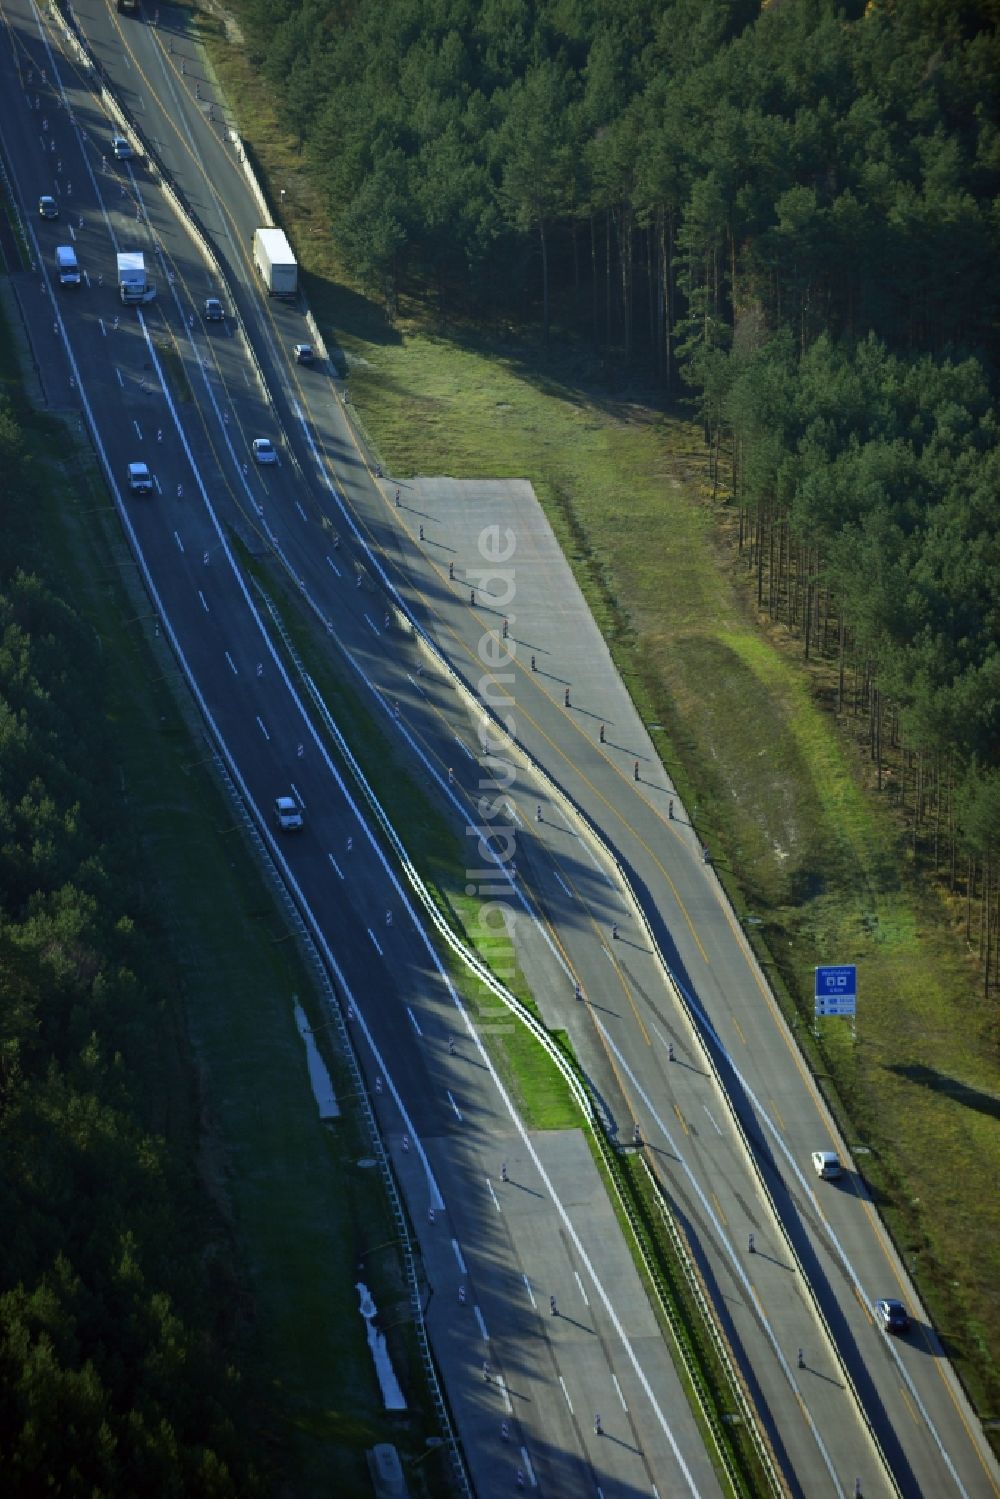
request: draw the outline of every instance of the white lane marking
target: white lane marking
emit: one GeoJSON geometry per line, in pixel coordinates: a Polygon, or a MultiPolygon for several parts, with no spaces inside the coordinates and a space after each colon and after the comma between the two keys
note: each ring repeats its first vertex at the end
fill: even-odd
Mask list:
{"type": "Polygon", "coordinates": [[[256,720],[265,738],[270,742],[270,736],[260,716],[256,715],[256,720]]]}
{"type": "Polygon", "coordinates": [[[296,499],[294,503],[303,520],[308,523],[308,518],[300,502],[296,499]]]}
{"type": "Polygon", "coordinates": [[[375,634],[379,636],[380,632],[371,618],[366,611],[364,615],[364,619],[375,634]]]}
{"type": "Polygon", "coordinates": [[[628,1409],[623,1393],[616,1375],[612,1370],[611,1377],[623,1410],[627,1413],[628,1409]]]}
{"type": "Polygon", "coordinates": [[[486,1179],[486,1184],[493,1201],[495,1207],[498,1213],[501,1211],[500,1204],[497,1198],[491,1182],[489,1178],[486,1179]]]}
{"type": "Polygon", "coordinates": [[[379,956],[383,956],[383,952],[370,926],[367,930],[369,936],[379,955],[379,956]]]}
{"type": "Polygon", "coordinates": [[[589,1308],[590,1304],[582,1281],[578,1272],[574,1270],[574,1275],[576,1280],[582,1297],[585,1304],[589,1308]]]}
{"type": "Polygon", "coordinates": [[[563,1376],[559,1375],[559,1382],[567,1404],[570,1414],[575,1415],[574,1409],[563,1376]]]}
{"type": "Polygon", "coordinates": [[[457,734],[454,734],[454,737],[459,746],[471,761],[475,762],[475,756],[468,748],[457,734]]]}
{"type": "Polygon", "coordinates": [[[173,534],[177,545],[182,554],[184,553],[185,549],[182,541],[176,529],[173,534]]]}
{"type": "Polygon", "coordinates": [[[553,869],[554,876],[568,897],[572,899],[574,898],[572,893],[560,875],[557,870],[553,869]]]}
{"type": "Polygon", "coordinates": [[[501,1394],[504,1403],[505,1413],[509,1415],[513,1415],[513,1406],[504,1379],[501,1377],[496,1380],[497,1387],[501,1394]]]}
{"type": "Polygon", "coordinates": [[[107,330],[105,326],[103,318],[98,318],[99,326],[103,337],[107,337],[107,330]]]}
{"type": "Polygon", "coordinates": [[[120,387],[124,389],[124,380],[121,371],[116,367],[115,371],[120,387]]]}
{"type": "Polygon", "coordinates": [[[467,1275],[467,1267],[458,1242],[456,1239],[452,1238],[451,1242],[458,1266],[459,1272],[463,1275],[467,1275]]]}
{"type": "Polygon", "coordinates": [[[204,610],[209,613],[209,606],[208,606],[203,592],[199,588],[198,594],[204,610]]]}
{"type": "Polygon", "coordinates": [[[526,1274],[523,1274],[523,1278],[526,1290],[533,1309],[537,1311],[537,1305],[530,1283],[526,1274]]]}
{"type": "Polygon", "coordinates": [[[238,676],[238,671],[228,650],[224,652],[227,661],[234,675],[238,676]]]}
{"type": "Polygon", "coordinates": [[[305,810],[306,805],[302,796],[294,782],[290,786],[292,793],[302,810],[305,810]]]}
{"type": "Polygon", "coordinates": [[[423,1033],[411,1007],[408,1004],[406,1007],[409,1018],[417,1035],[423,1036],[423,1033]]]}
{"type": "Polygon", "coordinates": [[[342,575],[340,570],[336,565],[331,557],[327,555],[325,560],[339,578],[342,575]]]}
{"type": "Polygon", "coordinates": [[[462,1114],[450,1090],[446,1090],[449,1102],[459,1122],[464,1122],[462,1114]]]}
{"type": "Polygon", "coordinates": [[[408,672],[407,677],[413,687],[424,696],[427,696],[421,683],[408,672]]]}
{"type": "Polygon", "coordinates": [[[484,1342],[489,1342],[489,1335],[482,1312],[477,1304],[473,1306],[474,1313],[480,1329],[481,1336],[484,1342]]]}
{"type": "Polygon", "coordinates": [[[153,479],[154,485],[158,494],[162,496],[163,492],[161,484],[157,475],[153,475],[153,479]]]}
{"type": "Polygon", "coordinates": [[[520,1449],[521,1460],[527,1472],[531,1488],[538,1488],[537,1480],[534,1474],[533,1467],[526,1447],[523,1444],[520,1449]]]}
{"type": "Polygon", "coordinates": [[[142,440],[142,434],[140,426],[137,420],[133,419],[133,425],[137,435],[140,441],[142,440]]]}
{"type": "Polygon", "coordinates": [[[505,805],[509,815],[517,827],[522,828],[524,825],[522,820],[512,803],[508,800],[505,805]]]}
{"type": "Polygon", "coordinates": [[[328,856],[329,861],[339,877],[343,880],[344,875],[331,852],[328,856]]]}
{"type": "Polygon", "coordinates": [[[703,1105],[706,1113],[717,1133],[722,1136],[723,1132],[709,1109],[707,1105],[703,1105]]]}

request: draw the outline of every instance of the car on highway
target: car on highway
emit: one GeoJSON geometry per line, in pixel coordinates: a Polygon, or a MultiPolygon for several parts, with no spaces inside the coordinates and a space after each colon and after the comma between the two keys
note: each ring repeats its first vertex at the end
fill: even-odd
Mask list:
{"type": "Polygon", "coordinates": [[[909,1316],[903,1304],[897,1299],[880,1299],[876,1303],[876,1310],[883,1327],[887,1332],[900,1334],[908,1331],[910,1324],[909,1316]]]}
{"type": "Polygon", "coordinates": [[[39,216],[44,219],[57,219],[59,216],[59,208],[55,199],[49,195],[40,195],[38,202],[38,208],[39,216]]]}
{"type": "Polygon", "coordinates": [[[115,135],[112,139],[112,150],[116,159],[121,160],[125,160],[130,159],[133,155],[132,147],[126,138],[121,135],[115,135]]]}
{"type": "Polygon", "coordinates": [[[259,464],[266,465],[277,463],[277,453],[270,439],[264,438],[255,438],[252,443],[252,450],[254,458],[259,464]]]}
{"type": "Polygon", "coordinates": [[[129,489],[133,492],[151,492],[153,488],[153,479],[147,464],[143,462],[130,462],[128,466],[129,489]]]}
{"type": "Polygon", "coordinates": [[[206,322],[224,321],[225,314],[222,302],[217,297],[210,297],[205,300],[203,312],[204,318],[206,322]]]}
{"type": "Polygon", "coordinates": [[[833,1151],[813,1151],[811,1158],[813,1167],[817,1175],[823,1179],[835,1179],[841,1176],[843,1169],[839,1157],[833,1151]]]}
{"type": "Polygon", "coordinates": [[[296,363],[302,364],[311,364],[314,359],[314,352],[310,343],[296,343],[293,350],[296,363]]]}
{"type": "Polygon", "coordinates": [[[279,828],[283,831],[298,831],[303,829],[304,821],[301,810],[297,802],[290,795],[283,795],[275,798],[274,813],[279,828]]]}

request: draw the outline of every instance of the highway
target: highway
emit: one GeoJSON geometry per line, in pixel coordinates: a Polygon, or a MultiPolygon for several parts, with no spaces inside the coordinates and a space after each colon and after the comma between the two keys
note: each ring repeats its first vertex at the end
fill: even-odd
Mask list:
{"type": "MultiPolygon", "coordinates": [[[[720,1492],[658,1329],[581,1136],[531,1137],[519,1123],[403,888],[314,730],[262,629],[219,515],[233,513],[243,525],[260,523],[292,461],[269,473],[250,465],[246,432],[266,431],[268,416],[241,340],[226,329],[203,330],[188,298],[210,287],[211,275],[141,163],[117,163],[108,149],[111,131],[83,77],[54,56],[27,8],[6,15],[2,125],[5,154],[14,167],[22,216],[36,251],[36,268],[16,284],[43,391],[54,406],[81,411],[120,489],[128,463],[142,457],[154,471],[155,495],[119,497],[131,545],[143,564],[157,617],[188,672],[202,712],[249,805],[260,809],[262,834],[339,981],[421,1244],[431,1294],[426,1317],[477,1494],[508,1492],[521,1471],[528,1487],[550,1493],[653,1494],[658,1483],[675,1492],[720,1492]],[[159,299],[140,313],[120,306],[113,283],[114,251],[120,246],[144,249],[159,283],[159,299]],[[273,796],[291,789],[307,811],[306,833],[279,842],[267,817],[273,796]],[[56,246],[72,238],[86,276],[83,288],[52,289],[50,268],[56,246]],[[32,219],[41,182],[62,210],[55,224],[32,219]]],[[[370,596],[348,572],[326,571],[340,581],[369,640],[370,596]]],[[[305,525],[305,506],[291,511],[305,525]]]]}
{"type": "MultiPolygon", "coordinates": [[[[585,1168],[570,1142],[520,1135],[497,1088],[470,1086],[469,1066],[486,1067],[470,1025],[453,1060],[444,1044],[455,1025],[454,1003],[398,887],[374,855],[346,864],[347,839],[366,835],[344,792],[330,795],[331,768],[260,633],[225,547],[225,524],[253,546],[276,545],[408,752],[472,797],[482,776],[478,721],[452,683],[399,626],[392,589],[476,694],[509,699],[515,735],[526,754],[507,794],[527,915],[513,926],[518,956],[550,1024],[565,1026],[620,1135],[639,1123],[645,1147],[679,1214],[792,1493],[892,1493],[847,1381],[852,1383],[902,1494],[1000,1493],[995,1465],[853,1166],[842,1185],[809,1178],[809,1151],[832,1145],[848,1158],[698,844],[655,754],[527,486],[404,485],[377,482],[324,372],[296,369],[286,351],[306,332],[296,311],[263,302],[249,266],[249,237],[259,217],[209,91],[192,48],[92,5],[76,12],[105,68],[215,243],[275,405],[268,408],[239,332],[185,328],[203,295],[223,292],[151,181],[106,159],[110,128],[70,71],[73,124],[56,106],[35,108],[25,69],[49,69],[29,13],[12,7],[2,133],[26,204],[55,185],[65,218],[36,228],[48,261],[72,209],[84,219],[78,246],[92,283],[54,324],[44,297],[27,314],[46,388],[62,382],[65,405],[86,390],[115,471],[152,448],[160,495],[128,509],[167,617],[254,800],[262,809],[291,779],[309,810],[309,834],[288,858],[304,900],[317,910],[387,1072],[404,1056],[406,1077],[394,1079],[408,1119],[383,1114],[412,1203],[439,1193],[452,1221],[421,1244],[446,1281],[434,1346],[459,1343],[443,1364],[467,1451],[478,1433],[494,1447],[503,1393],[475,1375],[482,1342],[453,1310],[462,1276],[446,1234],[474,1247],[485,1320],[510,1349],[493,1364],[532,1379],[533,1420],[517,1411],[532,1478],[545,1493],[587,1492],[607,1463],[604,1492],[646,1492],[679,1476],[663,1410],[680,1421],[669,1370],[656,1370],[648,1398],[613,1321],[624,1297],[617,1264],[594,1270],[615,1301],[588,1300],[602,1352],[586,1361],[567,1317],[540,1317],[548,1294],[523,1265],[545,1264],[548,1284],[575,1287],[584,1254],[612,1249],[593,1194],[578,1206],[576,1244],[547,1196],[535,1217],[493,1209],[501,1138],[512,1179],[543,1191],[546,1171],[571,1184],[585,1168]],[[160,288],[147,343],[110,288],[93,285],[93,265],[114,263],[96,192],[110,205],[109,221],[157,254],[160,288]],[[492,526],[512,534],[515,594],[501,602],[498,578],[471,581],[492,526]],[[154,354],[160,330],[171,329],[195,403],[169,407],[154,354]],[[591,1405],[608,1419],[615,1397],[605,1369],[619,1379],[634,1440],[614,1453],[589,1430],[591,1405]],[[899,1293],[918,1318],[909,1340],[890,1342],[872,1323],[872,1299],[899,1293]],[[510,619],[509,683],[484,662],[483,639],[500,642],[502,617],[510,619]],[[249,439],[271,435],[283,459],[271,474],[248,464],[249,439]],[[338,866],[345,909],[326,916],[332,870],[338,866]],[[379,1005],[367,1005],[373,950],[379,955],[379,1005]],[[404,1132],[425,1143],[427,1165],[398,1146],[404,1132]],[[608,853],[582,830],[573,806],[601,830],[608,853]],[[196,473],[208,475],[217,522],[199,495],[196,473]],[[740,1130],[751,1143],[757,1171],[751,1173],[740,1130]],[[328,488],[331,474],[350,514],[328,488]]],[[[630,1343],[652,1360],[658,1343],[649,1319],[630,1343]]],[[[685,1434],[684,1459],[693,1465],[697,1435],[685,1434]]],[[[690,1488],[711,1493],[711,1479],[697,1472],[690,1488]]]]}

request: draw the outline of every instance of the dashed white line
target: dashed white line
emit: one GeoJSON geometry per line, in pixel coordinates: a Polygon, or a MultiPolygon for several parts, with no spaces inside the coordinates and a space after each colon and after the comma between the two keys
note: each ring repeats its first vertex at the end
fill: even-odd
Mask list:
{"type": "Polygon", "coordinates": [[[329,861],[339,877],[343,880],[344,876],[332,853],[328,855],[329,861]]]}
{"type": "Polygon", "coordinates": [[[364,617],[365,621],[376,635],[381,634],[371,617],[365,612],[364,617]]]}
{"type": "Polygon", "coordinates": [[[471,761],[475,761],[475,756],[468,748],[459,736],[455,733],[454,737],[459,746],[471,761]]]}
{"type": "Polygon", "coordinates": [[[513,1415],[513,1406],[504,1379],[501,1377],[496,1380],[497,1387],[503,1399],[504,1405],[505,1413],[509,1415],[513,1415]]]}
{"type": "Polygon", "coordinates": [[[177,530],[175,530],[173,534],[177,545],[182,554],[184,553],[185,549],[182,541],[177,530]]]}
{"type": "Polygon", "coordinates": [[[467,1267],[458,1242],[456,1239],[452,1238],[451,1242],[458,1266],[459,1272],[463,1275],[467,1274],[467,1267]]]}
{"type": "Polygon", "coordinates": [[[531,1488],[537,1488],[537,1480],[534,1474],[533,1467],[526,1447],[522,1445],[520,1449],[521,1460],[527,1473],[531,1488]]]}
{"type": "Polygon", "coordinates": [[[262,720],[258,714],[256,720],[265,738],[270,742],[270,736],[262,720]]]}
{"type": "Polygon", "coordinates": [[[507,800],[506,808],[510,817],[517,827],[521,828],[525,825],[511,802],[507,800]]]}
{"type": "Polygon", "coordinates": [[[570,1414],[575,1415],[574,1409],[563,1376],[559,1375],[559,1382],[563,1392],[570,1414]]]}
{"type": "Polygon", "coordinates": [[[590,1304],[581,1278],[578,1272],[574,1270],[574,1275],[576,1280],[583,1300],[586,1306],[589,1308],[590,1304]]]}
{"type": "Polygon", "coordinates": [[[523,1278],[527,1293],[533,1309],[537,1311],[537,1305],[530,1283],[526,1274],[523,1274],[523,1278]]]}
{"type": "Polygon", "coordinates": [[[142,434],[140,426],[137,420],[133,419],[133,425],[137,435],[140,441],[142,440],[142,434]]]}
{"type": "Polygon", "coordinates": [[[491,1182],[489,1178],[486,1179],[486,1184],[493,1201],[495,1207],[498,1213],[501,1211],[500,1204],[497,1198],[491,1182]]]}
{"type": "Polygon", "coordinates": [[[572,893],[560,875],[557,870],[553,869],[554,876],[568,897],[573,898],[572,893]]]}
{"type": "Polygon", "coordinates": [[[227,661],[234,675],[238,675],[238,671],[228,650],[224,652],[227,661]]]}
{"type": "Polygon", "coordinates": [[[410,1021],[416,1033],[421,1036],[424,1035],[411,1007],[407,1004],[406,1008],[410,1021]]]}
{"type": "Polygon", "coordinates": [[[379,955],[379,956],[383,956],[383,952],[372,929],[369,927],[367,930],[369,936],[379,955]]]}
{"type": "Polygon", "coordinates": [[[481,1336],[484,1342],[489,1342],[489,1335],[483,1315],[478,1305],[474,1305],[473,1310],[480,1329],[481,1336]]]}
{"type": "Polygon", "coordinates": [[[198,595],[205,612],[209,612],[209,607],[202,590],[198,589],[198,595]]]}
{"type": "Polygon", "coordinates": [[[302,518],[302,519],[308,523],[308,518],[301,503],[296,499],[294,503],[302,518]]]}
{"type": "Polygon", "coordinates": [[[446,1090],[447,1096],[450,1104],[459,1121],[464,1123],[462,1114],[450,1091],[451,1090],[446,1090]]]}
{"type": "Polygon", "coordinates": [[[115,371],[120,387],[124,389],[124,380],[121,371],[116,367],[115,371]]]}
{"type": "Polygon", "coordinates": [[[612,1370],[611,1377],[623,1410],[627,1413],[628,1409],[626,1402],[617,1377],[612,1370]]]}
{"type": "Polygon", "coordinates": [[[329,555],[326,555],[326,561],[338,577],[342,575],[340,570],[329,555]]]}
{"type": "Polygon", "coordinates": [[[723,1132],[709,1109],[708,1109],[707,1105],[703,1105],[706,1113],[717,1133],[722,1136],[723,1132]]]}
{"type": "Polygon", "coordinates": [[[306,805],[302,796],[294,782],[292,782],[290,788],[293,795],[301,808],[304,810],[306,805]]]}

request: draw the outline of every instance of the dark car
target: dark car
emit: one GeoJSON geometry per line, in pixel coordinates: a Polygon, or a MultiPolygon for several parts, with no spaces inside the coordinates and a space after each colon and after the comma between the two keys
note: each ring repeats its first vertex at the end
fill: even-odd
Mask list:
{"type": "Polygon", "coordinates": [[[883,1299],[876,1302],[876,1309],[885,1331],[899,1334],[904,1333],[909,1329],[910,1321],[908,1314],[903,1304],[898,1299],[883,1299]]]}
{"type": "Polygon", "coordinates": [[[296,362],[300,364],[311,364],[314,359],[314,352],[312,346],[307,343],[298,343],[294,345],[294,354],[296,362]]]}
{"type": "Polygon", "coordinates": [[[225,314],[223,306],[220,300],[214,297],[208,297],[204,304],[204,317],[206,321],[224,321],[225,314]]]}
{"type": "Polygon", "coordinates": [[[58,205],[53,197],[49,195],[41,195],[38,201],[38,211],[41,218],[46,219],[55,219],[59,217],[59,210],[58,205]]]}

